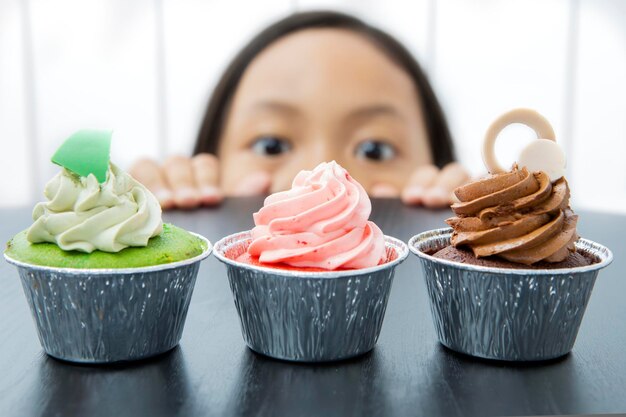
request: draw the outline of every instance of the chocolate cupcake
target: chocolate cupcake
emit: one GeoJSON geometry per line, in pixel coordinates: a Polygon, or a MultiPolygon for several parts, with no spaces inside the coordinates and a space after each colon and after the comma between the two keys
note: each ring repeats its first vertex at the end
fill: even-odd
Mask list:
{"type": "Polygon", "coordinates": [[[578,236],[576,228],[578,217],[569,206],[570,189],[565,178],[565,157],[555,141],[553,131],[548,121],[533,110],[519,109],[505,114],[494,122],[487,133],[482,156],[491,175],[456,189],[455,194],[459,201],[451,206],[455,216],[446,221],[452,228],[429,231],[413,236],[408,247],[420,258],[429,294],[435,326],[441,343],[453,350],[479,357],[513,361],[545,360],[564,355],[572,349],[598,272],[612,261],[612,254],[607,248],[578,236]],[[526,147],[511,170],[505,172],[496,161],[493,150],[497,134],[510,123],[525,123],[536,131],[539,138],[526,147]]]}
{"type": "Polygon", "coordinates": [[[451,247],[445,248],[433,255],[438,258],[447,259],[478,265],[508,268],[556,268],[585,266],[596,261],[577,252],[574,244],[579,237],[576,231],[577,217],[568,205],[570,192],[567,181],[562,177],[552,183],[548,175],[542,171],[531,173],[526,168],[518,169],[516,165],[510,172],[493,175],[485,179],[476,181],[456,189],[454,194],[461,201],[452,205],[452,209],[456,216],[445,221],[452,227],[451,247]]]}

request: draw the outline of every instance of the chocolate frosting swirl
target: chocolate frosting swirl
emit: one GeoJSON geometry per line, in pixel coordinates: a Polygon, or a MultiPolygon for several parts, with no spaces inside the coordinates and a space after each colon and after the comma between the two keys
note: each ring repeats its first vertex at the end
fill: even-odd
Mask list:
{"type": "Polygon", "coordinates": [[[454,247],[465,246],[470,247],[476,257],[498,256],[509,261],[529,265],[540,261],[561,262],[576,249],[574,245],[578,237],[576,230],[577,217],[568,206],[570,193],[567,181],[563,177],[552,183],[545,172],[530,172],[525,168],[519,169],[515,166],[511,172],[496,174],[455,189],[455,195],[461,201],[452,205],[452,209],[457,216],[446,221],[454,230],[450,241],[454,247]]]}

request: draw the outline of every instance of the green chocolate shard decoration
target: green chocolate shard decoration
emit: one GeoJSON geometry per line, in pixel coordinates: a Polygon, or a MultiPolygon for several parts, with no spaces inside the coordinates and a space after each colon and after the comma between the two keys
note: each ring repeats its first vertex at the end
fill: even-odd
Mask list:
{"type": "Polygon", "coordinates": [[[109,168],[110,154],[110,147],[112,131],[90,130],[81,130],[68,137],[55,153],[52,158],[52,162],[65,168],[82,177],[86,177],[90,174],[94,175],[100,184],[106,182],[106,175],[109,168]]]}

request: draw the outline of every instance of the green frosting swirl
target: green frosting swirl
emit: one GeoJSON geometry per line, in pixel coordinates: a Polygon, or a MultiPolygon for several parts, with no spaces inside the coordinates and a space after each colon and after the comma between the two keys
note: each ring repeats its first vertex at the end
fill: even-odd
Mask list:
{"type": "Polygon", "coordinates": [[[56,243],[63,251],[75,250],[90,253],[96,250],[108,252],[117,252],[129,246],[146,246],[150,238],[159,235],[162,231],[161,209],[157,200],[147,189],[128,174],[111,163],[105,181],[101,185],[92,173],[86,177],[79,177],[65,168],[45,186],[44,194],[48,201],[38,203],[33,210],[33,225],[28,229],[27,238],[31,243],[49,242],[56,243]]]}

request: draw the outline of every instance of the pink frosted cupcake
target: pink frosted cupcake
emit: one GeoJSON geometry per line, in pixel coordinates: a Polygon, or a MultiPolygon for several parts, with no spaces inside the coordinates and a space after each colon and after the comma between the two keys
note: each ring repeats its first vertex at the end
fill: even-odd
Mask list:
{"type": "Polygon", "coordinates": [[[374,223],[368,220],[371,210],[371,203],[363,187],[350,176],[348,172],[333,161],[328,163],[322,163],[312,171],[301,171],[295,178],[290,190],[273,194],[267,197],[262,208],[252,215],[256,225],[251,232],[252,240],[246,252],[239,260],[271,267],[293,267],[303,270],[332,270],[359,269],[375,266],[385,262],[385,246],[383,233],[374,223]]]}
{"type": "Polygon", "coordinates": [[[325,361],[342,359],[365,353],[373,348],[379,335],[396,266],[405,259],[408,249],[401,241],[384,235],[374,223],[368,220],[371,212],[371,203],[363,187],[334,161],[321,164],[311,171],[301,171],[295,178],[290,190],[268,196],[262,208],[253,215],[256,226],[252,230],[225,237],[215,245],[214,254],[227,265],[229,280],[241,321],[244,340],[252,350],[277,358],[300,361],[325,361]]]}

